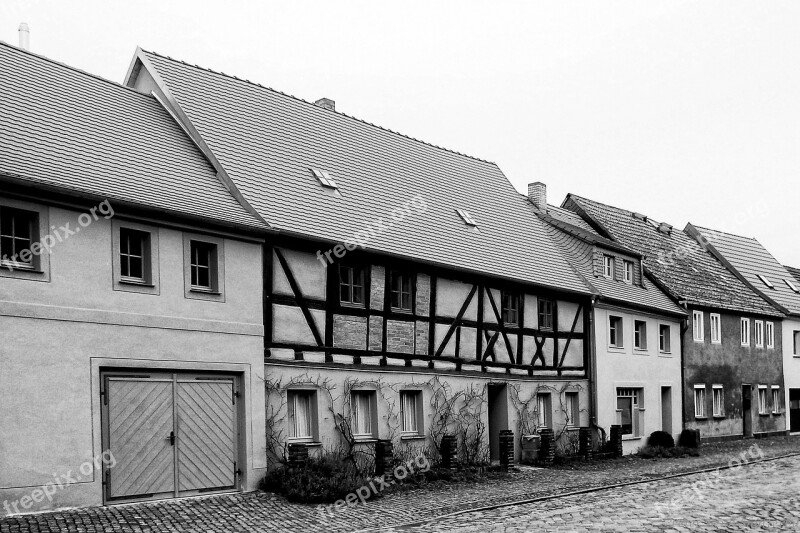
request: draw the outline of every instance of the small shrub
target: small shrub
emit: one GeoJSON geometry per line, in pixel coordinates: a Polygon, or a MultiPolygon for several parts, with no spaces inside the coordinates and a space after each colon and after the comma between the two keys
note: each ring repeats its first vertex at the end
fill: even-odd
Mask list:
{"type": "Polygon", "coordinates": [[[368,484],[371,478],[358,470],[352,462],[344,461],[337,454],[330,454],[319,458],[311,458],[302,465],[294,466],[282,466],[269,472],[262,481],[261,486],[262,490],[284,495],[290,502],[305,503],[331,503],[343,498],[357,489],[368,484]]]}
{"type": "Polygon", "coordinates": [[[654,431],[649,437],[647,444],[653,447],[669,448],[673,448],[675,445],[674,439],[671,434],[663,431],[654,431]]]}
{"type": "Polygon", "coordinates": [[[679,439],[679,446],[690,448],[700,448],[700,435],[699,430],[684,429],[681,433],[679,439]]]}

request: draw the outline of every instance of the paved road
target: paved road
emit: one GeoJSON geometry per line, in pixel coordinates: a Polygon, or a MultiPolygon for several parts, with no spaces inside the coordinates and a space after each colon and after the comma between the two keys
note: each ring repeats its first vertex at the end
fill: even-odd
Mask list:
{"type": "Polygon", "coordinates": [[[570,531],[649,532],[678,531],[682,532],[719,531],[800,531],[800,456],[754,464],[732,469],[647,483],[491,510],[470,512],[421,524],[381,530],[385,532],[441,532],[445,531],[515,533],[539,531],[570,531]]]}

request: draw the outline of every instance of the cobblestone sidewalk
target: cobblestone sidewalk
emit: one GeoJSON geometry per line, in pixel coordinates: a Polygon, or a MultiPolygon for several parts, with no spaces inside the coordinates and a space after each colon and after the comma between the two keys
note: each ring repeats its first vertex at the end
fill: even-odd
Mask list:
{"type": "Polygon", "coordinates": [[[382,498],[337,512],[331,517],[323,514],[314,506],[292,504],[277,496],[261,492],[92,508],[4,518],[0,520],[0,533],[69,531],[78,532],[212,532],[217,533],[263,531],[294,531],[331,533],[384,527],[429,519],[460,511],[583,490],[620,483],[656,479],[669,475],[725,465],[756,444],[764,457],[775,457],[791,453],[800,453],[800,436],[760,440],[736,441],[704,446],[701,457],[661,460],[646,460],[628,457],[615,460],[546,469],[527,469],[481,483],[459,484],[433,483],[415,490],[389,494],[382,498]]]}

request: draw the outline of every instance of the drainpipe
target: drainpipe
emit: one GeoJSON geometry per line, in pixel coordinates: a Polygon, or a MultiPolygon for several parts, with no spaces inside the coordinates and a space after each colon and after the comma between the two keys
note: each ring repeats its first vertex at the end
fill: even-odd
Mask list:
{"type": "MultiPolygon", "coordinates": [[[[688,315],[681,320],[680,338],[681,356],[681,363],[680,402],[682,426],[681,431],[685,430],[687,420],[685,406],[685,347],[685,334],[688,329],[688,315]]],[[[686,300],[679,300],[677,303],[688,311],[688,305],[686,300]]]]}
{"type": "Polygon", "coordinates": [[[589,398],[590,404],[589,408],[590,412],[590,426],[597,428],[597,406],[598,404],[596,350],[596,339],[594,323],[595,321],[595,304],[598,297],[594,296],[592,298],[588,316],[590,352],[590,359],[589,363],[591,367],[590,393],[589,398]]]}

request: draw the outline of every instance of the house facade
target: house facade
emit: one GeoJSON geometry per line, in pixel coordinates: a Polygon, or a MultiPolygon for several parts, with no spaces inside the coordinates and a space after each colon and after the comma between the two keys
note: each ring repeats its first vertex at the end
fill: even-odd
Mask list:
{"type": "Polygon", "coordinates": [[[531,184],[529,194],[540,218],[548,224],[552,238],[561,247],[571,264],[595,293],[591,319],[593,339],[591,368],[595,411],[592,415],[593,423],[608,434],[611,425],[621,425],[624,454],[634,453],[646,444],[650,433],[663,430],[677,438],[682,429],[681,414],[681,329],[686,320],[686,313],[649,279],[642,265],[642,256],[599,234],[576,213],[546,204],[544,184],[531,184]]]}
{"type": "Polygon", "coordinates": [[[0,100],[0,259],[0,428],[0,498],[3,514],[205,493],[255,489],[265,470],[263,344],[261,259],[266,225],[240,205],[220,183],[211,166],[154,98],[1,43],[0,60],[5,82],[0,100]]]}
{"type": "Polygon", "coordinates": [[[498,460],[500,431],[511,429],[519,438],[549,426],[564,447],[577,440],[577,426],[589,424],[589,334],[587,326],[590,291],[573,271],[540,222],[495,164],[424,143],[337,112],[333,101],[324,98],[313,104],[246,81],[139,49],[130,67],[125,84],[142,92],[155,94],[214,163],[217,173],[227,177],[277,234],[268,237],[264,251],[264,311],[268,457],[280,461],[290,444],[304,444],[312,454],[327,450],[370,454],[378,440],[393,441],[396,454],[409,455],[436,450],[445,434],[457,435],[461,461],[498,460]]]}
{"type": "Polygon", "coordinates": [[[686,428],[699,430],[703,439],[709,440],[785,433],[785,414],[780,410],[774,413],[771,404],[775,389],[779,398],[783,397],[784,377],[781,338],[776,334],[767,341],[767,331],[780,327],[783,315],[727,269],[721,262],[689,235],[663,222],[657,222],[642,214],[610,206],[570,194],[561,206],[578,214],[600,234],[642,255],[644,268],[656,284],[687,310],[688,320],[680,335],[683,363],[683,423],[686,428]]]}
{"type": "Polygon", "coordinates": [[[753,324],[753,342],[770,350],[776,350],[783,353],[784,384],[759,384],[759,417],[783,416],[788,431],[800,432],[800,353],[797,339],[800,335],[800,285],[791,273],[785,268],[755,239],[688,224],[686,229],[687,233],[703,245],[739,279],[786,316],[782,321],[758,321],[753,324]]]}

